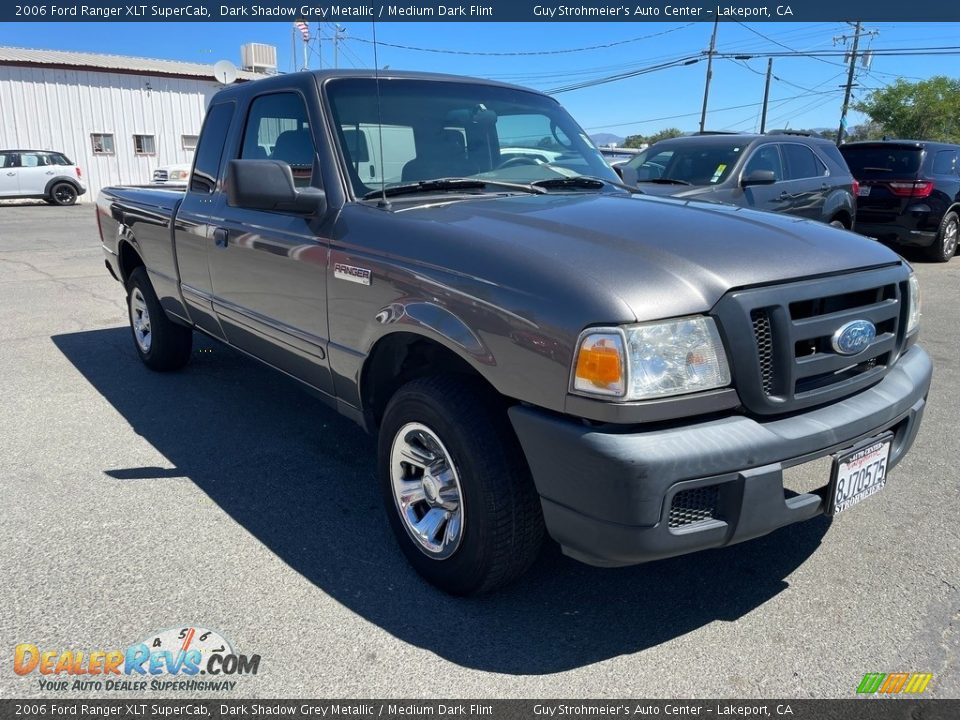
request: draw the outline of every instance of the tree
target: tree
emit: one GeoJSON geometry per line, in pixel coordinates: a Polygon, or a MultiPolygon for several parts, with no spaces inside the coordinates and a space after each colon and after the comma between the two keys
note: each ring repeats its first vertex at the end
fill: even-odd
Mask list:
{"type": "Polygon", "coordinates": [[[854,105],[855,109],[867,115],[871,121],[882,129],[883,134],[905,139],[932,140],[960,142],[960,80],[941,76],[935,76],[915,83],[900,79],[891,85],[874,91],[864,100],[854,105]]]}
{"type": "Polygon", "coordinates": [[[853,126],[845,133],[844,142],[851,142],[869,140],[880,140],[884,135],[883,127],[874,121],[869,121],[865,123],[853,126]]]}
{"type": "Polygon", "coordinates": [[[624,141],[623,146],[629,148],[638,148],[646,144],[652,144],[661,140],[677,137],[683,135],[682,131],[676,128],[665,128],[650,136],[636,135],[630,135],[624,141]]]}

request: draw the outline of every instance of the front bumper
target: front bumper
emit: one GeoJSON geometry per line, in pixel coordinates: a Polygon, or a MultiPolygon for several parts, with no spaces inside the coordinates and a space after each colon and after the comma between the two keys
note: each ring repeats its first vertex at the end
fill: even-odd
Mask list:
{"type": "Polygon", "coordinates": [[[637,432],[635,425],[619,432],[614,426],[594,427],[521,404],[510,409],[510,418],[524,450],[540,497],[547,529],[566,554],[590,564],[607,566],[628,565],[748,540],[824,512],[825,500],[821,492],[786,497],[783,486],[782,470],[851,447],[859,441],[888,430],[895,432],[889,467],[896,465],[913,443],[921,421],[932,373],[931,359],[920,346],[912,346],[877,385],[838,402],[781,419],[757,420],[743,416],[730,416],[694,424],[675,425],[637,432]],[[684,491],[715,486],[716,503],[711,519],[671,528],[668,517],[674,496],[684,491]]]}

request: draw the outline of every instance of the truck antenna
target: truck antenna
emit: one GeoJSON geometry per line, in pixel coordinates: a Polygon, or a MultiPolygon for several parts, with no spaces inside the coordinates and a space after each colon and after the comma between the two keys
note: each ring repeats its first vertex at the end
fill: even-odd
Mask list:
{"type": "Polygon", "coordinates": [[[380,85],[379,66],[377,49],[378,47],[376,29],[376,21],[374,19],[372,23],[374,66],[378,121],[378,135],[381,191],[381,199],[377,207],[388,210],[392,207],[388,199],[385,190],[385,175],[383,141],[383,124],[380,85]]]}

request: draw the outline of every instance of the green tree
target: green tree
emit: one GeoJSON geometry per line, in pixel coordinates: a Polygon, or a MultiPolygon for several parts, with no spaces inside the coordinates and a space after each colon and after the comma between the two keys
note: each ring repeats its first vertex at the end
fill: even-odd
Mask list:
{"type": "Polygon", "coordinates": [[[631,135],[626,137],[622,147],[631,148],[638,148],[645,144],[652,144],[661,140],[677,137],[683,135],[682,131],[676,128],[665,128],[649,136],[638,135],[631,135]]]}
{"type": "Polygon", "coordinates": [[[915,83],[900,79],[891,85],[874,91],[864,100],[854,105],[855,109],[867,115],[871,121],[881,128],[884,134],[900,138],[960,142],[960,80],[941,76],[936,76],[915,83]]]}
{"type": "Polygon", "coordinates": [[[870,121],[865,123],[853,126],[844,134],[844,142],[851,142],[867,140],[880,140],[884,135],[884,131],[882,126],[875,122],[870,121]]]}

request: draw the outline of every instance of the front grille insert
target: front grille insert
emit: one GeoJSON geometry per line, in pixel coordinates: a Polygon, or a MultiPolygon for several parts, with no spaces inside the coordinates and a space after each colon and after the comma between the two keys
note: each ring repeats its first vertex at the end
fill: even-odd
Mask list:
{"type": "Polygon", "coordinates": [[[684,527],[716,518],[719,493],[717,484],[679,491],[672,500],[668,518],[668,528],[684,527]]]}
{"type": "Polygon", "coordinates": [[[754,336],[756,341],[761,377],[761,383],[764,394],[769,395],[773,392],[773,345],[770,318],[766,309],[756,309],[751,312],[754,336]]]}
{"type": "Polygon", "coordinates": [[[777,414],[790,412],[836,400],[864,389],[881,379],[903,350],[906,304],[900,299],[906,297],[909,269],[902,264],[883,268],[730,292],[718,303],[715,310],[730,351],[735,384],[745,408],[761,414],[777,414]],[[864,319],[874,325],[876,333],[871,343],[859,353],[845,356],[833,347],[833,338],[847,323],[864,319]]]}

